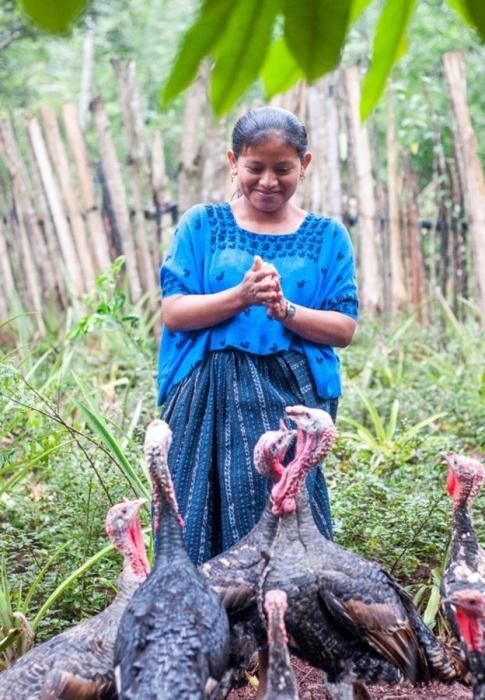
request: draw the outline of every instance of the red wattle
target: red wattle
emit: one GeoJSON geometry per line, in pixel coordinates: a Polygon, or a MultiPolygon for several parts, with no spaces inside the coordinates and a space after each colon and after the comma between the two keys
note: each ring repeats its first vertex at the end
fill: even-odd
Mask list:
{"type": "Polygon", "coordinates": [[[456,620],[462,637],[466,645],[470,651],[481,653],[483,645],[483,634],[481,628],[481,622],[480,618],[473,618],[463,611],[458,609],[456,612],[456,620]]]}

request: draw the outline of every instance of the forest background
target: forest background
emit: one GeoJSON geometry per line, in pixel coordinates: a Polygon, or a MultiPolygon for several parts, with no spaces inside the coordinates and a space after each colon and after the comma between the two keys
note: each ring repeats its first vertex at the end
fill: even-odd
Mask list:
{"type": "MultiPolygon", "coordinates": [[[[193,203],[232,195],[225,159],[231,125],[241,110],[265,100],[260,82],[251,86],[228,116],[214,116],[207,96],[209,69],[204,63],[194,85],[161,109],[160,90],[172,67],[181,36],[196,15],[197,4],[191,0],[148,2],[98,0],[67,36],[51,37],[28,22],[11,0],[0,1],[0,239],[11,270],[2,269],[0,318],[0,522],[2,557],[0,588],[0,653],[6,665],[32,643],[100,609],[111,598],[120,564],[105,543],[102,520],[108,505],[132,493],[149,494],[142,459],[143,428],[155,414],[155,368],[157,339],[161,322],[155,274],[178,215],[193,203]],[[84,223],[86,241],[95,229],[106,247],[106,266],[92,251],[93,276],[79,272],[81,256],[75,226],[77,211],[84,223]],[[94,208],[86,208],[73,147],[82,140],[93,179],[94,208]],[[62,174],[63,149],[56,151],[56,123],[65,151],[79,209],[70,200],[62,174]],[[133,230],[134,244],[145,241],[145,258],[131,249],[125,232],[133,230]],[[77,241],[71,270],[62,236],[77,241]],[[67,132],[73,118],[79,128],[75,141],[67,132]],[[100,218],[90,229],[94,209],[100,218]],[[75,104],[75,117],[64,105],[75,104]]],[[[467,84],[467,106],[477,141],[473,144],[479,164],[485,162],[484,48],[477,35],[442,0],[420,0],[411,21],[404,52],[378,105],[364,126],[368,162],[357,162],[355,143],[364,133],[356,120],[355,77],[367,69],[381,2],[371,4],[350,29],[339,70],[309,86],[299,83],[275,101],[299,113],[309,125],[311,144],[317,156],[301,204],[342,218],[351,230],[365,294],[362,321],[354,344],[342,354],[346,386],[339,419],[340,440],[327,466],[338,541],[385,564],[411,589],[430,624],[447,633],[439,613],[439,580],[449,542],[450,513],[439,452],[448,449],[484,456],[485,374],[483,366],[480,300],[467,206],[443,56],[449,51],[462,53],[467,84]],[[393,288],[391,240],[398,241],[404,293],[393,288]],[[377,273],[364,269],[370,227],[377,273]],[[362,210],[362,197],[373,198],[373,211],[362,210]]],[[[483,540],[485,534],[483,497],[476,505],[483,540]]]]}

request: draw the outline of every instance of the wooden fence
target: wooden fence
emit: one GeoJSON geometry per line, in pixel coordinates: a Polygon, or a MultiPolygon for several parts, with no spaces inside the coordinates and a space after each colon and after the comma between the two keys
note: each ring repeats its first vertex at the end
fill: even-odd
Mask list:
{"type": "Polygon", "coordinates": [[[154,303],[159,296],[158,276],[164,227],[171,226],[177,214],[175,204],[170,201],[166,188],[162,134],[153,132],[148,146],[135,81],[134,64],[113,61],[115,73],[118,80],[123,124],[124,148],[116,147],[111,126],[103,100],[99,96],[91,102],[92,129],[84,134],[80,127],[76,106],[65,104],[57,115],[50,107],[43,106],[37,115],[16,115],[12,118],[0,118],[0,317],[4,318],[19,308],[33,309],[39,330],[44,330],[44,310],[49,307],[65,308],[92,288],[99,273],[121,254],[126,255],[126,272],[130,297],[135,302],[146,293],[154,303]]]}
{"type": "MultiPolygon", "coordinates": [[[[162,235],[184,209],[199,201],[221,201],[233,194],[225,155],[229,137],[227,120],[215,120],[207,104],[207,69],[187,92],[183,117],[180,163],[172,190],[177,192],[177,204],[168,195],[162,133],[145,133],[133,62],[114,61],[113,66],[119,90],[123,143],[116,143],[105,105],[99,96],[91,102],[91,126],[83,133],[73,104],[65,104],[58,115],[44,105],[36,115],[0,118],[0,317],[7,317],[19,308],[34,310],[40,331],[44,326],[43,311],[50,303],[62,310],[92,287],[98,273],[120,254],[125,254],[129,295],[134,302],[146,293],[154,307],[158,302],[158,268],[162,258],[162,235]]],[[[450,53],[443,59],[450,95],[450,118],[454,126],[455,157],[445,156],[440,133],[436,130],[434,175],[428,185],[436,212],[428,222],[420,217],[417,173],[412,170],[410,154],[397,143],[392,93],[386,98],[387,134],[385,147],[377,148],[371,125],[359,122],[359,68],[336,71],[312,86],[299,85],[274,102],[297,113],[307,125],[314,160],[296,201],[305,208],[340,218],[350,227],[356,247],[361,298],[367,314],[393,313],[401,309],[425,308],[424,319],[433,320],[433,305],[424,303],[437,294],[449,301],[458,316],[464,310],[460,298],[474,298],[485,319],[485,200],[483,178],[466,101],[463,57],[450,53]]]]}

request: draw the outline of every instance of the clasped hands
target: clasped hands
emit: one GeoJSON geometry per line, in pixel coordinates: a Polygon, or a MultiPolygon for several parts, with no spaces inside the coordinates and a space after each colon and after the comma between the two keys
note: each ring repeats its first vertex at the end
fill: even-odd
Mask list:
{"type": "Polygon", "coordinates": [[[282,291],[280,276],[276,268],[270,263],[264,262],[260,256],[255,255],[252,266],[245,274],[241,284],[241,291],[245,301],[248,305],[263,305],[267,307],[268,311],[268,315],[277,320],[283,321],[287,315],[287,304],[282,291]]]}

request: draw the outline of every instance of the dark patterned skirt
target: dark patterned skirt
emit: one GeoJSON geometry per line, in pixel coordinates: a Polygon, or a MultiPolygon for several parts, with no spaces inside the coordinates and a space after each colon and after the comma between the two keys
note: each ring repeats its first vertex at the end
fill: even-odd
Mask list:
{"type": "MultiPolygon", "coordinates": [[[[259,475],[253,465],[253,448],[263,432],[278,428],[286,406],[298,404],[326,409],[335,421],[338,399],[321,400],[316,395],[305,357],[293,351],[266,356],[257,356],[234,350],[211,352],[189,375],[172,390],[164,405],[162,415],[174,432],[169,457],[169,463],[181,512],[185,520],[185,538],[189,555],[195,564],[199,564],[227,549],[249,532],[258,521],[267,502],[271,482],[259,475]]],[[[320,531],[327,537],[332,538],[331,512],[323,469],[315,469],[307,476],[307,483],[313,514],[320,531]]]]}

